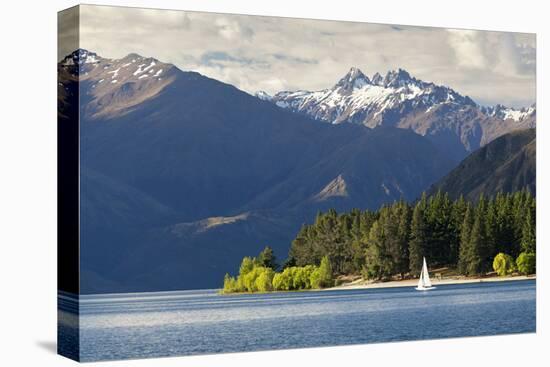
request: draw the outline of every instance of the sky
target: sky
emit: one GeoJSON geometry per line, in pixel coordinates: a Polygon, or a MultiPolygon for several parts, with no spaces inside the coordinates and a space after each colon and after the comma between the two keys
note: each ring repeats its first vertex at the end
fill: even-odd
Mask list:
{"type": "MultiPolygon", "coordinates": [[[[536,100],[536,39],[534,34],[451,29],[334,21],[161,10],[85,5],[80,8],[80,46],[107,58],[121,58],[133,52],[174,64],[183,70],[191,70],[233,85],[250,93],[262,90],[270,94],[285,90],[319,90],[332,87],[353,65],[369,76],[399,68],[405,69],[413,76],[422,80],[446,85],[484,105],[502,104],[513,107],[529,106],[536,100]]],[[[69,42],[60,42],[59,59],[73,50],[63,47],[69,42]]],[[[60,22],[60,41],[67,30],[69,22],[60,22]]]]}

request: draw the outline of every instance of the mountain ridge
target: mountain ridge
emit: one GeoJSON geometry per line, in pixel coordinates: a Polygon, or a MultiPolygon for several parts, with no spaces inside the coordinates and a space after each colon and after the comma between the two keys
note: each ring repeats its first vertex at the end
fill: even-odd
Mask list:
{"type": "Polygon", "coordinates": [[[448,193],[452,199],[462,195],[467,199],[473,201],[477,199],[481,193],[492,196],[499,192],[513,192],[526,188],[530,190],[532,194],[536,194],[536,132],[533,128],[511,132],[501,136],[470,155],[466,158],[455,168],[430,188],[429,192],[434,193],[439,190],[448,193]]]}
{"type": "MultiPolygon", "coordinates": [[[[454,158],[440,145],[411,129],[388,125],[370,127],[357,124],[321,124],[309,116],[278,107],[267,97],[261,100],[233,86],[152,58],[130,54],[121,59],[108,59],[86,50],[78,50],[59,64],[60,115],[73,108],[64,97],[78,90],[80,98],[81,168],[89,188],[81,192],[87,215],[83,219],[81,255],[83,293],[148,291],[219,287],[220,279],[244,256],[256,253],[266,245],[271,245],[279,256],[284,256],[299,228],[312,220],[317,212],[333,208],[346,211],[356,207],[376,209],[382,204],[401,199],[412,200],[451,169],[454,158]]],[[[354,69],[352,75],[341,82],[342,93],[364,87],[367,76],[354,69]]],[[[375,74],[370,82],[399,86],[406,76],[402,73],[387,77],[375,74]]]]}
{"type": "Polygon", "coordinates": [[[82,226],[81,264],[84,275],[81,284],[83,293],[211,288],[219,286],[219,281],[245,255],[256,252],[269,243],[281,257],[285,255],[292,239],[302,224],[310,222],[318,211],[333,207],[346,211],[355,207],[376,208],[388,201],[414,198],[427,186],[452,168],[452,162],[426,139],[411,131],[390,127],[368,128],[364,126],[320,124],[309,117],[279,108],[270,102],[260,100],[233,86],[193,72],[182,71],[176,68],[161,73],[162,81],[153,76],[167,65],[155,59],[132,55],[113,61],[85,51],[86,58],[91,55],[93,62],[81,62],[73,56],[66,65],[60,64],[61,87],[77,86],[80,96],[81,169],[84,174],[82,178],[89,186],[81,192],[86,213],[82,226]],[[333,190],[326,189],[339,175],[341,179],[333,190]],[[407,148],[402,150],[390,149],[397,144],[407,148]]]}
{"type": "Polygon", "coordinates": [[[370,78],[353,66],[344,77],[331,87],[318,91],[281,91],[272,96],[262,95],[262,99],[271,101],[280,107],[310,116],[316,120],[334,124],[351,123],[364,125],[368,127],[387,126],[410,129],[430,139],[442,149],[449,148],[456,162],[497,137],[513,130],[534,127],[536,118],[536,104],[518,110],[500,105],[489,107],[479,105],[468,96],[464,96],[449,87],[423,81],[413,77],[405,69],[389,70],[384,77],[377,72],[370,78]]]}

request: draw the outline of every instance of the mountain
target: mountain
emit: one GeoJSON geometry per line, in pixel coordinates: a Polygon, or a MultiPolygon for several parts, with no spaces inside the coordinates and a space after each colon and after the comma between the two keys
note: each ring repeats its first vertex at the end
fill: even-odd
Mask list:
{"type": "Polygon", "coordinates": [[[451,197],[456,198],[463,194],[466,199],[474,200],[478,198],[481,193],[490,196],[500,191],[507,192],[512,192],[527,188],[534,194],[536,193],[536,134],[535,129],[527,129],[512,132],[501,136],[470,155],[454,169],[431,188],[432,193],[438,190],[449,193],[451,197]]]}
{"type": "MultiPolygon", "coordinates": [[[[318,157],[313,164],[284,179],[247,203],[245,209],[261,208],[294,209],[306,210],[311,214],[331,208],[341,211],[356,207],[363,208],[377,208],[386,203],[401,199],[413,200],[417,197],[412,193],[419,193],[430,186],[432,177],[452,166],[452,162],[444,157],[433,159],[424,159],[440,152],[432,145],[427,143],[426,139],[408,130],[380,127],[372,130],[366,129],[367,133],[358,133],[354,138],[346,137],[344,143],[336,149],[328,152],[322,157],[318,157]]],[[[335,128],[333,134],[342,134],[345,130],[339,131],[343,126],[335,128]]]]}
{"type": "Polygon", "coordinates": [[[179,71],[175,66],[161,62],[153,58],[146,58],[136,54],[130,54],[123,58],[114,60],[100,57],[95,53],[80,49],[67,56],[62,60],[58,69],[63,80],[78,78],[80,85],[81,106],[85,108],[80,112],[87,118],[115,117],[129,112],[136,106],[148,99],[155,96],[162,90],[173,83],[179,71]]]}
{"type": "Polygon", "coordinates": [[[536,103],[526,108],[516,109],[497,104],[496,106],[490,107],[482,107],[482,111],[491,116],[496,117],[502,120],[513,120],[518,122],[523,121],[530,120],[534,120],[536,116],[536,103]]]}
{"type": "Polygon", "coordinates": [[[480,106],[467,96],[463,96],[449,87],[437,85],[414,78],[406,71],[402,69],[390,71],[384,76],[377,73],[370,78],[353,66],[333,87],[319,91],[286,91],[280,92],[269,98],[261,97],[271,101],[280,107],[307,115],[317,120],[334,124],[348,123],[361,124],[369,127],[382,126],[389,126],[412,130],[421,135],[425,136],[441,149],[445,151],[457,162],[472,152],[503,134],[518,129],[535,127],[536,109],[534,105],[526,109],[517,110],[499,105],[490,108],[480,106]]]}
{"type": "Polygon", "coordinates": [[[273,97],[266,92],[264,91],[259,91],[255,93],[255,96],[260,99],[268,101],[271,101],[272,98],[273,97]]]}
{"type": "Polygon", "coordinates": [[[77,50],[59,63],[61,115],[72,108],[63,95],[80,93],[80,145],[82,221],[81,234],[81,290],[85,293],[165,290],[218,287],[225,272],[233,272],[241,257],[259,252],[266,245],[271,245],[279,257],[285,258],[292,239],[302,224],[313,220],[317,211],[332,207],[345,211],[355,207],[373,208],[401,198],[413,199],[452,168],[452,161],[427,139],[409,130],[386,127],[371,129],[355,124],[320,124],[307,116],[280,108],[268,101],[263,101],[232,86],[193,72],[185,72],[170,64],[133,54],[120,59],[107,59],[87,50],[77,50]]]}

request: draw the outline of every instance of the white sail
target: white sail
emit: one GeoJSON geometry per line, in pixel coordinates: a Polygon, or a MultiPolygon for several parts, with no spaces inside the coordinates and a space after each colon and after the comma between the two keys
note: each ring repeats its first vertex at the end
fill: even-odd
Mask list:
{"type": "Polygon", "coordinates": [[[417,288],[416,289],[421,291],[434,289],[435,287],[432,286],[429,275],[426,260],[427,259],[423,258],[423,266],[420,275],[417,288]]]}
{"type": "Polygon", "coordinates": [[[418,288],[420,289],[424,288],[424,276],[423,278],[424,272],[422,268],[422,271],[421,271],[418,283],[418,288]]]}
{"type": "Polygon", "coordinates": [[[423,267],[422,271],[421,278],[423,281],[423,286],[426,287],[431,287],[432,285],[430,279],[426,262],[426,261],[425,257],[423,260],[423,267]]]}

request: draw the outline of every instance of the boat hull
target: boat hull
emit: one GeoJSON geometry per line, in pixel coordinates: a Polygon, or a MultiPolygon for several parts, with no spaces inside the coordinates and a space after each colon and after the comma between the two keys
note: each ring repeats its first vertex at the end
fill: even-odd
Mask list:
{"type": "Polygon", "coordinates": [[[415,289],[419,291],[426,291],[435,289],[437,287],[416,287],[415,289]]]}

